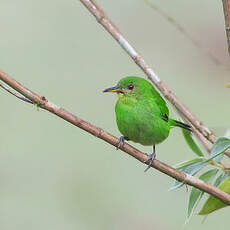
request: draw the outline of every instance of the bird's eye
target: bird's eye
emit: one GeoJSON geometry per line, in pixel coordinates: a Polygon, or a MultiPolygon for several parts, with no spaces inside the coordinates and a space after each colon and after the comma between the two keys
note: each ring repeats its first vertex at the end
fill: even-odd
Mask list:
{"type": "Polygon", "coordinates": [[[129,90],[133,90],[134,89],[134,85],[133,84],[129,84],[131,85],[127,85],[129,86],[127,87],[129,90]]]}

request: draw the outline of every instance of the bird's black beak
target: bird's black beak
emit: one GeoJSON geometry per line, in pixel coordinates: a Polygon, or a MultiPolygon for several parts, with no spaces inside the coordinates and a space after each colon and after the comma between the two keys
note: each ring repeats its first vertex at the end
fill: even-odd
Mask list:
{"type": "Polygon", "coordinates": [[[118,86],[113,87],[109,88],[108,88],[103,91],[104,92],[110,92],[123,93],[122,89],[118,86]]]}

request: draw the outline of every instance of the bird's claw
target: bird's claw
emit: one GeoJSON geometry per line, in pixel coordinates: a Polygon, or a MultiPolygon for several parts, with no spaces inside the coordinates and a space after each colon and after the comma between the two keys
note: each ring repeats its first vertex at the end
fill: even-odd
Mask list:
{"type": "Polygon", "coordinates": [[[119,139],[119,141],[117,145],[116,150],[119,150],[122,144],[123,146],[125,142],[125,137],[123,136],[122,135],[119,139]]]}
{"type": "Polygon", "coordinates": [[[149,162],[148,167],[143,171],[145,172],[150,168],[152,164],[155,159],[156,155],[157,154],[153,153],[147,156],[149,157],[143,162],[145,163],[150,160],[150,164],[149,162]]]}

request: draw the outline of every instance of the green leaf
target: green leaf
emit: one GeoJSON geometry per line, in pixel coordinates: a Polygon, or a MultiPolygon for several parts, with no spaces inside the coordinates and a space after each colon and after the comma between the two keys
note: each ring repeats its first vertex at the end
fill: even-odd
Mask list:
{"type": "MultiPolygon", "coordinates": [[[[193,211],[199,202],[202,197],[204,193],[204,192],[194,187],[193,187],[190,194],[188,207],[187,220],[190,218],[193,212],[193,211]]],[[[212,169],[202,174],[199,178],[200,179],[206,182],[208,182],[217,174],[218,170],[219,169],[212,169]]]]}
{"type": "MultiPolygon", "coordinates": [[[[203,162],[198,162],[188,166],[182,169],[181,171],[185,173],[190,175],[194,175],[198,172],[209,163],[205,162],[207,161],[201,161],[203,162]]],[[[176,189],[184,185],[184,183],[176,180],[172,186],[171,186],[169,190],[171,191],[176,189]]]]}
{"type": "Polygon", "coordinates": [[[212,160],[218,163],[221,161],[224,156],[224,153],[219,154],[217,157],[216,157],[212,160]]]}
{"type": "Polygon", "coordinates": [[[213,185],[216,187],[220,185],[228,176],[228,173],[225,172],[223,173],[217,177],[213,185]]]}
{"type": "Polygon", "coordinates": [[[177,189],[178,188],[179,188],[185,184],[179,181],[175,180],[173,185],[169,188],[169,191],[172,191],[177,189]]]}
{"type": "Polygon", "coordinates": [[[225,137],[221,137],[219,138],[218,138],[216,142],[214,144],[211,151],[210,155],[206,161],[209,161],[213,159],[218,162],[219,161],[222,159],[216,157],[220,155],[230,147],[230,139],[225,137]]]}
{"type": "Polygon", "coordinates": [[[191,132],[187,131],[189,130],[182,129],[183,135],[187,143],[194,153],[198,155],[199,156],[204,156],[204,155],[198,146],[195,142],[193,138],[192,137],[191,132]]]}
{"type": "Polygon", "coordinates": [[[174,168],[178,170],[183,169],[188,166],[199,162],[203,161],[204,158],[202,157],[198,157],[200,158],[194,158],[194,159],[182,162],[174,166],[174,168]]]}
{"type": "Polygon", "coordinates": [[[207,162],[205,161],[201,161],[203,162],[199,162],[194,164],[187,167],[183,170],[186,174],[193,175],[194,175],[198,172],[205,166],[207,165],[207,162]]]}
{"type": "MultiPolygon", "coordinates": [[[[218,199],[212,196],[210,196],[207,201],[206,201],[204,205],[199,213],[199,215],[206,215],[211,213],[215,211],[224,207],[229,206],[218,199]]],[[[230,194],[230,178],[228,178],[218,186],[219,189],[229,194],[230,194]]]]}

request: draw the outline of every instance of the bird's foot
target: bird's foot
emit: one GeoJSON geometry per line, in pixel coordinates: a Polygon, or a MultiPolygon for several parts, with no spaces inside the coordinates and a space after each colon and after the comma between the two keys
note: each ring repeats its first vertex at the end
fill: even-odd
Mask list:
{"type": "Polygon", "coordinates": [[[121,148],[120,147],[124,145],[126,139],[127,141],[131,140],[126,136],[121,136],[119,139],[119,141],[116,148],[117,150],[121,148]]]}
{"type": "Polygon", "coordinates": [[[116,150],[119,150],[122,144],[123,145],[124,145],[126,137],[125,139],[125,136],[121,136],[119,139],[119,141],[117,145],[116,150]]]}
{"type": "Polygon", "coordinates": [[[146,172],[150,167],[151,169],[151,166],[156,157],[156,153],[155,152],[153,153],[147,156],[149,157],[143,162],[145,163],[150,160],[149,165],[148,163],[148,167],[143,171],[146,172]]]}

